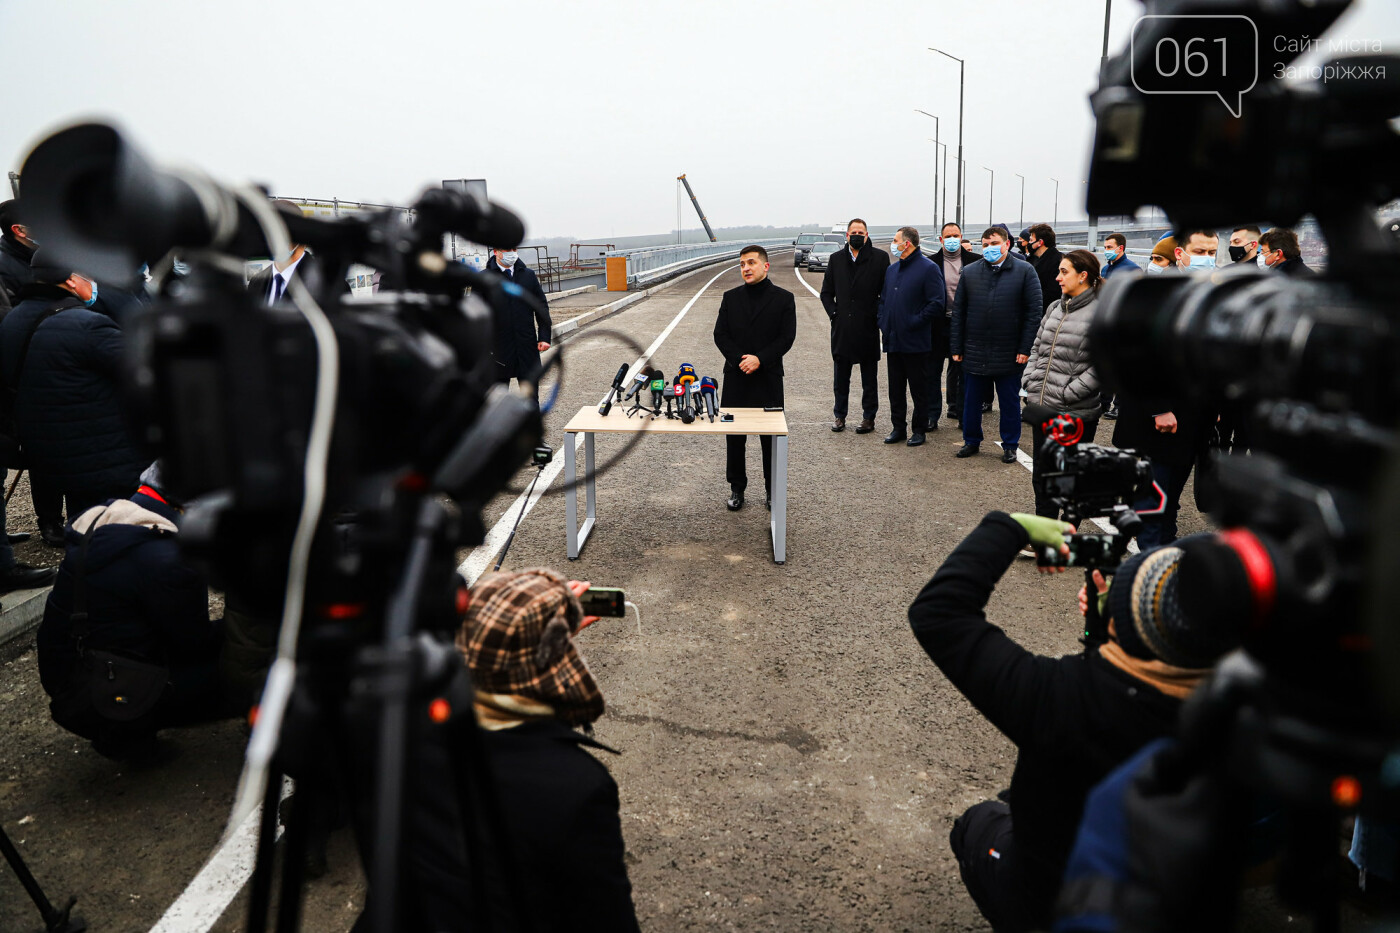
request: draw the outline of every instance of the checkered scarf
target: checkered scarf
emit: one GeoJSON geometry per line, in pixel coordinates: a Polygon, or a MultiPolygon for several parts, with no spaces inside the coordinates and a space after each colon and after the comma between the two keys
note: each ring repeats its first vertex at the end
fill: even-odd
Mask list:
{"type": "Polygon", "coordinates": [[[497,573],[482,578],[472,589],[469,609],[455,642],[468,663],[477,691],[526,697],[548,704],[560,719],[572,725],[590,724],[604,713],[604,702],[597,684],[572,639],[584,615],[580,604],[561,575],[546,569],[534,568],[512,573],[497,573]]]}

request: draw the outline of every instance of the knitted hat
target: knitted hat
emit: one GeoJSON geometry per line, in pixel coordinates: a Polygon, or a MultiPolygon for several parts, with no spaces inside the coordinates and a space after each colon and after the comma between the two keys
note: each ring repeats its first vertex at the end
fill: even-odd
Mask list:
{"type": "Polygon", "coordinates": [[[35,252],[32,257],[30,266],[33,279],[37,284],[56,285],[66,282],[74,273],[71,267],[50,262],[46,252],[42,249],[35,252]]]}
{"type": "Polygon", "coordinates": [[[1239,623],[1223,619],[1218,612],[1205,617],[1184,611],[1181,597],[1181,571],[1184,565],[1195,562],[1196,552],[1210,545],[1205,534],[1183,539],[1173,545],[1152,549],[1129,558],[1119,568],[1108,594],[1108,614],[1114,620],[1115,639],[1128,655],[1145,660],[1158,660],[1179,668],[1209,668],[1221,656],[1239,644],[1239,623]],[[1192,553],[1193,561],[1182,560],[1187,553],[1192,553]]]}
{"type": "Polygon", "coordinates": [[[513,573],[493,574],[483,578],[472,590],[470,606],[455,643],[466,659],[475,687],[485,692],[527,697],[549,705],[560,719],[573,725],[589,724],[604,713],[604,701],[597,684],[572,640],[583,618],[583,609],[561,575],[545,569],[535,568],[513,573]]]}
{"type": "Polygon", "coordinates": [[[1019,238],[1027,241],[1028,243],[1030,240],[1030,228],[1026,227],[1021,230],[1018,236],[1019,238]]]}
{"type": "Polygon", "coordinates": [[[1175,262],[1176,239],[1171,236],[1166,236],[1158,241],[1154,246],[1152,252],[1153,257],[1160,256],[1164,257],[1170,261],[1175,262]]]}

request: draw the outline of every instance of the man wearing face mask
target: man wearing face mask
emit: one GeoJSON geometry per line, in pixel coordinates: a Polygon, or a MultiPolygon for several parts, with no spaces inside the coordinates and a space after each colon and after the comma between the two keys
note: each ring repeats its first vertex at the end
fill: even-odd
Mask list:
{"type": "Polygon", "coordinates": [[[1197,229],[1176,234],[1175,260],[1177,271],[1189,274],[1209,274],[1217,268],[1216,258],[1218,246],[1218,235],[1215,231],[1206,229],[1197,229]]]}
{"type": "Polygon", "coordinates": [[[1104,264],[1099,275],[1105,280],[1115,273],[1128,275],[1143,271],[1141,267],[1126,256],[1126,238],[1123,234],[1114,232],[1107,235],[1104,240],[1103,251],[1104,264]]]}
{"type": "MultiPolygon", "coordinates": [[[[533,378],[540,368],[542,352],[550,349],[552,338],[552,323],[545,294],[535,274],[519,257],[518,250],[495,248],[486,265],[485,274],[503,276],[535,299],[533,303],[518,295],[509,295],[503,307],[493,307],[494,349],[497,383],[508,384],[511,379],[533,378]]],[[[538,405],[538,386],[535,386],[535,398],[538,405]]]]}
{"type": "Polygon", "coordinates": [[[1145,274],[1152,275],[1159,275],[1164,274],[1170,269],[1174,268],[1175,262],[1176,241],[1174,237],[1169,234],[1159,239],[1154,245],[1147,265],[1144,269],[1145,274]]]}
{"type": "Polygon", "coordinates": [[[93,309],[99,292],[91,278],[47,262],[42,251],[33,257],[34,282],[21,291],[21,300],[0,325],[0,379],[12,400],[16,435],[30,467],[48,477],[66,497],[69,519],[110,498],[124,498],[135,492],[149,459],[138,454],[128,434],[120,401],[120,375],[123,357],[123,333],[114,319],[93,309]]]}
{"type": "Polygon", "coordinates": [[[867,227],[863,220],[856,218],[848,223],[847,248],[831,255],[820,294],[821,300],[831,322],[831,348],[835,369],[832,431],[843,432],[848,408],[852,366],[860,365],[862,420],[855,430],[858,435],[872,432],[878,407],[877,373],[881,354],[877,314],[886,270],[890,261],[889,255],[870,246],[867,227]]]}
{"type": "Polygon", "coordinates": [[[945,313],[941,319],[935,319],[933,348],[929,370],[929,399],[928,416],[931,422],[936,424],[943,402],[940,390],[942,379],[943,360],[947,359],[947,416],[961,427],[964,395],[962,364],[951,357],[949,346],[952,309],[958,285],[964,269],[979,261],[979,256],[964,245],[959,224],[946,222],[941,231],[940,247],[931,258],[940,267],[945,283],[945,313]]]}
{"type": "Polygon", "coordinates": [[[1258,226],[1252,225],[1245,225],[1235,228],[1232,232],[1228,246],[1229,257],[1232,263],[1239,264],[1250,264],[1256,262],[1261,232],[1258,226]]]}
{"type": "Polygon", "coordinates": [[[905,226],[896,231],[890,250],[896,259],[886,271],[879,312],[879,323],[887,356],[887,373],[893,431],[883,440],[887,445],[904,441],[910,447],[923,445],[928,425],[936,425],[937,415],[924,410],[929,396],[927,383],[933,323],[943,316],[946,293],[940,269],[918,249],[919,235],[916,228],[905,226]],[[910,430],[906,436],[906,384],[913,408],[910,430]]]}
{"type": "Polygon", "coordinates": [[[1301,257],[1301,251],[1296,233],[1289,228],[1274,227],[1260,237],[1260,252],[1263,263],[1266,268],[1284,275],[1303,277],[1311,276],[1313,272],[1305,263],[1301,257]]]}
{"type": "Polygon", "coordinates": [[[1030,260],[1035,269],[1041,287],[1042,315],[1054,301],[1062,297],[1057,278],[1063,254],[1056,248],[1056,234],[1050,225],[1041,223],[1031,226],[1028,230],[1028,243],[1030,260]]]}
{"type": "Polygon", "coordinates": [[[0,292],[4,295],[6,307],[11,307],[17,302],[20,289],[32,281],[31,259],[38,244],[30,236],[30,231],[23,222],[19,201],[13,199],[0,202],[0,292]]]}

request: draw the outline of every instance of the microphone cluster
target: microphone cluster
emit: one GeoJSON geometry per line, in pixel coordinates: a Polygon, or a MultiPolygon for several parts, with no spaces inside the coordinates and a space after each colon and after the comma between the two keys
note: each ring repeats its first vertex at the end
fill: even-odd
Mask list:
{"type": "Polygon", "coordinates": [[[644,367],[634,375],[630,383],[626,380],[628,368],[625,364],[618,370],[608,394],[599,408],[599,414],[607,416],[615,398],[634,403],[626,412],[628,418],[649,409],[653,416],[680,420],[686,424],[693,423],[697,418],[708,417],[710,422],[715,421],[719,411],[719,383],[711,376],[699,377],[693,364],[685,363],[680,366],[674,379],[669,382],[662,371],[654,367],[644,367]],[[650,390],[650,405],[644,404],[642,392],[650,390]]]}

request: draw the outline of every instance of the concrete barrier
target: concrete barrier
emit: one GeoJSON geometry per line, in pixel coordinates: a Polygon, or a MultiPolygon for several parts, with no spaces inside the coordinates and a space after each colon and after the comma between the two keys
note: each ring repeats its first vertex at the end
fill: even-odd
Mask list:
{"type": "Polygon", "coordinates": [[[27,635],[37,628],[42,619],[50,587],[20,590],[0,595],[0,645],[27,635]]]}

